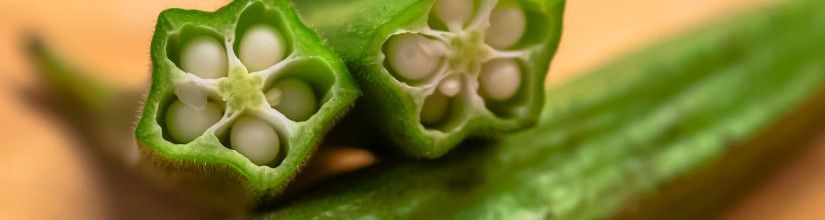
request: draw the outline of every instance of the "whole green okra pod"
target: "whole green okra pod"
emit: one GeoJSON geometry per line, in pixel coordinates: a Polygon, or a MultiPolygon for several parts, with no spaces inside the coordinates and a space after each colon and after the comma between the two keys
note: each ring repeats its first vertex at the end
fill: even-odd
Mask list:
{"type": "Polygon", "coordinates": [[[559,42],[564,4],[563,0],[404,0],[396,1],[370,0],[295,0],[295,4],[303,21],[318,32],[329,46],[344,59],[364,92],[364,96],[357,106],[354,115],[360,119],[367,120],[389,139],[393,146],[414,157],[435,158],[444,154],[467,137],[476,136],[495,136],[534,125],[543,105],[544,83],[551,59],[559,42]]]}
{"type": "Polygon", "coordinates": [[[142,165],[155,177],[199,196],[200,200],[228,209],[241,210],[249,209],[280,194],[289,181],[297,174],[314,151],[326,132],[350,107],[359,93],[340,58],[324,47],[318,37],[301,23],[289,1],[275,0],[238,0],[214,12],[170,9],[160,13],[151,46],[152,74],[152,86],[135,133],[144,159],[142,165]]]}
{"type": "Polygon", "coordinates": [[[503,137],[499,143],[467,143],[454,153],[433,161],[412,161],[387,164],[323,185],[306,197],[265,216],[275,219],[309,219],[335,216],[340,218],[485,219],[605,219],[617,216],[632,219],[708,219],[715,214],[784,157],[805,145],[808,139],[824,130],[825,92],[825,14],[825,1],[798,0],[711,26],[622,59],[583,77],[548,91],[547,104],[540,123],[534,128],[503,137]]]}

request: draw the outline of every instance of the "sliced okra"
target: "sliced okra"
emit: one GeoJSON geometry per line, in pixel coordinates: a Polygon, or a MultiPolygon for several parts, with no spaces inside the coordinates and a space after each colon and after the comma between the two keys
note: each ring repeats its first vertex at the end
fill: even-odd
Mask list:
{"type": "Polygon", "coordinates": [[[344,3],[327,0],[307,0],[295,2],[304,21],[318,31],[333,48],[353,67],[353,75],[362,85],[368,105],[357,105],[357,114],[367,114],[380,129],[388,134],[393,143],[409,154],[418,157],[432,158],[440,156],[469,136],[492,136],[525,128],[535,124],[543,104],[543,83],[559,39],[563,0],[404,0],[385,3],[373,0],[348,1],[344,3]],[[327,18],[331,14],[337,15],[335,19],[327,18]]]}
{"type": "Polygon", "coordinates": [[[208,192],[208,201],[219,201],[217,205],[248,209],[260,201],[274,198],[297,173],[314,150],[326,131],[343,115],[359,93],[341,60],[322,45],[320,39],[302,24],[288,1],[260,0],[244,0],[233,2],[215,12],[206,12],[171,9],[160,14],[152,43],[152,87],[136,132],[141,149],[147,159],[144,164],[160,173],[159,177],[192,189],[199,185],[212,188],[192,190],[198,192],[208,192]]]}

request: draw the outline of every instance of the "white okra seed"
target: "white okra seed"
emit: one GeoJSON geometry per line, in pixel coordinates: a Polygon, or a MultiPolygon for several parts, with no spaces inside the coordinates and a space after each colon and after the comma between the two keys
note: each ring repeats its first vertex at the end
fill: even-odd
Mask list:
{"type": "Polygon", "coordinates": [[[280,32],[269,25],[265,24],[260,24],[251,27],[248,29],[240,41],[238,54],[239,58],[249,71],[257,71],[262,70],[274,65],[283,59],[286,51],[285,41],[280,32]]]}
{"type": "Polygon", "coordinates": [[[448,27],[452,31],[457,31],[462,29],[470,20],[473,14],[473,0],[438,0],[433,7],[433,10],[438,19],[448,27]]]}
{"type": "Polygon", "coordinates": [[[214,79],[226,76],[228,72],[227,56],[225,49],[217,39],[206,36],[201,36],[190,41],[184,48],[181,55],[181,69],[186,72],[194,74],[202,78],[209,79],[214,79]]]}
{"type": "Polygon", "coordinates": [[[445,95],[449,97],[453,97],[455,96],[461,91],[462,87],[462,81],[461,77],[457,74],[453,74],[443,79],[443,80],[438,86],[438,91],[445,95]]]}
{"type": "Polygon", "coordinates": [[[247,158],[252,162],[258,165],[266,165],[272,163],[277,157],[280,151],[280,141],[277,133],[271,125],[260,119],[248,116],[240,116],[233,124],[230,131],[230,143],[232,148],[247,158]]]}
{"type": "Polygon", "coordinates": [[[393,37],[389,40],[388,45],[387,58],[391,67],[397,75],[407,80],[419,80],[424,79],[432,75],[438,68],[443,58],[441,43],[437,41],[429,39],[419,34],[401,34],[393,37]]]}
{"type": "Polygon", "coordinates": [[[421,112],[420,117],[422,124],[427,125],[435,125],[442,121],[447,114],[449,107],[449,98],[439,93],[435,93],[430,96],[426,98],[423,104],[421,112]]]}
{"type": "Polygon", "coordinates": [[[489,19],[490,25],[486,32],[485,42],[495,48],[502,49],[512,46],[520,40],[525,33],[527,23],[525,14],[523,10],[516,6],[497,6],[492,12],[489,19]]]}
{"type": "Polygon", "coordinates": [[[510,59],[498,59],[485,63],[482,67],[482,71],[479,77],[480,89],[483,96],[496,101],[503,101],[509,99],[515,95],[519,89],[521,82],[522,73],[518,63],[514,60],[510,59]]]}
{"type": "Polygon", "coordinates": [[[201,110],[197,110],[185,104],[178,100],[175,100],[168,108],[165,115],[166,128],[171,136],[180,143],[188,143],[200,136],[210,127],[219,121],[223,114],[219,105],[211,102],[206,103],[205,108],[201,110]]]}
{"type": "Polygon", "coordinates": [[[267,100],[272,107],[280,112],[293,121],[304,121],[308,119],[316,112],[318,100],[310,85],[299,79],[288,78],[276,81],[270,90],[265,93],[267,100]]]}
{"type": "Polygon", "coordinates": [[[189,107],[194,109],[200,111],[204,110],[208,100],[206,92],[195,84],[193,83],[180,83],[175,86],[175,90],[174,92],[178,98],[181,102],[189,107]]]}

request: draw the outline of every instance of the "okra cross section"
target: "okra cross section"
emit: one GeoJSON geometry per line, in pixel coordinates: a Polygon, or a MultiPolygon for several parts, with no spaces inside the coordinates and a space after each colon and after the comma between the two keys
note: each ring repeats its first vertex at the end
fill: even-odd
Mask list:
{"type": "Polygon", "coordinates": [[[525,128],[535,124],[543,104],[543,83],[552,57],[558,45],[564,1],[556,0],[410,0],[387,2],[372,0],[356,0],[343,3],[327,0],[295,1],[304,20],[321,34],[334,49],[353,67],[353,74],[364,90],[365,105],[357,105],[357,114],[368,115],[379,129],[389,136],[394,146],[415,157],[433,158],[441,156],[466,138],[473,136],[493,136],[525,128]],[[323,16],[335,15],[341,20],[331,21],[323,16]]]}
{"type": "Polygon", "coordinates": [[[146,159],[144,164],[160,177],[190,188],[199,185],[214,188],[194,190],[209,194],[208,198],[245,209],[264,199],[274,198],[297,173],[317,146],[324,135],[352,104],[359,93],[341,60],[322,45],[318,37],[301,23],[288,1],[263,0],[233,1],[215,12],[207,12],[173,9],[165,11],[160,15],[152,43],[152,87],[136,131],[139,143],[146,159]]]}
{"type": "Polygon", "coordinates": [[[473,114],[486,114],[498,117],[519,117],[513,108],[519,106],[498,103],[531,95],[518,91],[529,86],[522,80],[538,80],[524,75],[526,71],[522,67],[528,53],[521,48],[511,48],[526,34],[526,13],[516,3],[489,1],[455,0],[438,0],[432,7],[428,21],[429,27],[418,30],[401,30],[389,37],[384,45],[385,65],[395,79],[406,86],[409,93],[420,109],[420,121],[426,129],[447,132],[461,128],[473,114]]]}

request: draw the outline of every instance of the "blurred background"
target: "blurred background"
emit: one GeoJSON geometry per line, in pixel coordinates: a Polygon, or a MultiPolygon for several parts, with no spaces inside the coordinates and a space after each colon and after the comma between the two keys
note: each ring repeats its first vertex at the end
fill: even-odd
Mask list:
{"type": "MultiPolygon", "coordinates": [[[[123,87],[142,88],[148,84],[149,44],[157,14],[162,10],[170,7],[214,10],[227,2],[195,0],[169,1],[153,0],[131,1],[90,0],[36,1],[4,0],[0,3],[0,72],[3,78],[0,88],[0,130],[0,219],[96,219],[122,216],[124,212],[139,218],[143,210],[158,213],[185,213],[177,216],[198,217],[197,208],[176,205],[174,199],[155,197],[158,193],[141,193],[141,188],[124,186],[128,181],[113,181],[89,155],[78,152],[80,142],[73,135],[71,128],[58,122],[52,115],[44,114],[28,104],[19,91],[37,83],[33,68],[24,55],[23,46],[26,33],[38,33],[62,55],[73,55],[69,59],[77,66],[100,73],[94,76],[123,87]]],[[[552,66],[548,86],[554,86],[629,52],[685,32],[699,25],[734,15],[738,12],[776,3],[780,0],[646,0],[624,1],[592,0],[570,0],[567,4],[565,27],[561,45],[552,66]]],[[[786,164],[768,179],[762,182],[721,217],[728,219],[820,219],[825,213],[825,134],[819,141],[806,149],[801,156],[786,164]]],[[[172,218],[176,215],[159,215],[172,218]]]]}

